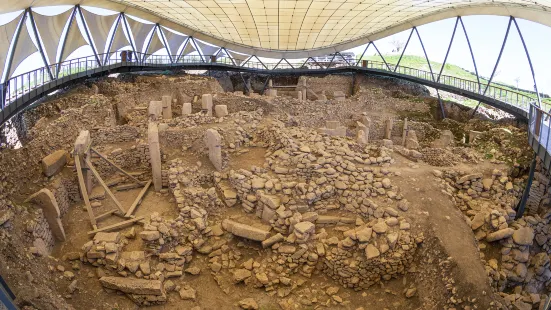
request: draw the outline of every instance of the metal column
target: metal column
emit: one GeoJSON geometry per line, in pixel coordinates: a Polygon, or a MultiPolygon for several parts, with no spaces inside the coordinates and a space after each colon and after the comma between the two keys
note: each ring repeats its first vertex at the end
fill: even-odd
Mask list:
{"type": "Polygon", "coordinates": [[[537,158],[537,154],[535,153],[534,152],[534,157],[531,164],[528,178],[527,183],[520,201],[519,202],[516,209],[516,214],[515,219],[518,219],[522,217],[524,212],[527,201],[530,191],[532,183],[534,176],[537,158]]]}
{"type": "Polygon", "coordinates": [[[32,12],[31,8],[27,9],[34,34],[37,45],[45,66],[46,67],[51,80],[55,79],[54,78],[52,71],[51,73],[51,68],[48,63],[48,61],[44,52],[44,49],[38,33],[32,12]]]}
{"type": "Polygon", "coordinates": [[[407,40],[405,45],[401,54],[394,70],[395,73],[397,69],[398,68],[402,58],[409,43],[411,38],[414,31],[413,27],[412,29],[407,40]]]}
{"type": "MultiPolygon", "coordinates": [[[[513,17],[510,17],[506,32],[500,51],[499,55],[491,75],[489,80],[484,90],[482,95],[485,95],[492,81],[500,61],[505,46],[507,41],[513,17]]],[[[472,117],[475,115],[480,105],[480,101],[479,103],[474,110],[471,116],[472,117]]]]}
{"type": "Polygon", "coordinates": [[[7,56],[7,60],[5,65],[5,69],[3,74],[5,77],[3,76],[3,80],[8,80],[9,78],[9,74],[13,60],[14,55],[21,31],[26,20],[26,11],[22,16],[16,29],[13,40],[12,41],[11,47],[12,47],[10,52],[7,56]]]}
{"type": "Polygon", "coordinates": [[[95,46],[95,42],[93,42],[92,38],[89,31],[87,23],[84,17],[80,8],[80,5],[76,5],[76,10],[77,10],[83,24],[84,30],[85,28],[85,33],[88,39],[90,45],[95,56],[97,62],[101,67],[101,63],[98,52],[95,46]]]}
{"type": "Polygon", "coordinates": [[[532,63],[526,44],[521,31],[519,27],[515,18],[511,17],[515,25],[521,39],[527,58],[530,66],[531,72],[533,78],[534,86],[537,96],[538,103],[538,107],[541,107],[541,100],[539,92],[537,86],[534,69],[532,63]]]}
{"type": "MultiPolygon", "coordinates": [[[[434,75],[430,61],[427,54],[422,40],[418,31],[416,27],[412,28],[414,29],[420,42],[426,59],[429,66],[430,71],[432,80],[435,81],[434,75]]],[[[444,120],[446,117],[444,107],[443,108],[443,103],[440,96],[439,91],[440,90],[436,89],[439,103],[441,109],[442,117],[444,120]]]]}
{"type": "Polygon", "coordinates": [[[56,77],[58,77],[61,63],[62,59],[60,58],[63,57],[64,49],[65,49],[68,36],[69,33],[73,23],[77,9],[76,5],[73,9],[73,11],[70,17],[69,24],[65,33],[65,35],[62,44],[61,52],[59,58],[57,62],[56,71],[56,77]]]}

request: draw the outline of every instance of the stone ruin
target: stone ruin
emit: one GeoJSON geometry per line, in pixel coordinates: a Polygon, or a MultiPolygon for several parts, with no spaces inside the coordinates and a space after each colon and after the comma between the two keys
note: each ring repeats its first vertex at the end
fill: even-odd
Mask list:
{"type": "MultiPolygon", "coordinates": [[[[348,110],[366,97],[330,88],[316,89],[318,81],[301,78],[292,88],[294,93],[276,90],[271,82],[264,96],[216,92],[202,79],[188,79],[180,91],[164,89],[125,108],[125,124],[117,124],[112,104],[103,96],[102,85],[89,93],[93,101],[78,110],[68,109],[67,116],[37,125],[51,141],[38,132],[24,150],[42,155],[26,168],[34,174],[18,170],[22,180],[36,180],[17,208],[10,200],[18,196],[6,193],[17,178],[10,171],[0,177],[5,184],[0,191],[0,245],[10,244],[8,233],[22,232],[23,254],[49,262],[44,272],[56,282],[52,295],[57,308],[64,308],[82,296],[97,296],[111,305],[115,292],[128,296],[118,307],[162,305],[192,309],[216,308],[210,297],[217,291],[234,306],[248,310],[274,306],[283,309],[319,308],[340,309],[368,309],[367,291],[395,296],[399,307],[418,304],[420,308],[430,308],[428,295],[438,300],[433,308],[452,309],[496,308],[537,309],[547,296],[551,281],[549,224],[549,176],[539,163],[524,218],[517,219],[516,205],[527,177],[516,161],[509,170],[503,164],[521,157],[522,149],[512,144],[517,136],[525,135],[520,128],[482,130],[480,123],[462,124],[469,135],[468,143],[457,138],[459,131],[448,123],[433,124],[392,113],[381,115],[370,110],[368,104],[348,110]],[[465,283],[455,261],[458,253],[441,252],[428,241],[441,238],[423,219],[433,216],[426,205],[440,203],[435,193],[463,214],[464,222],[449,225],[466,225],[473,233],[465,236],[463,247],[476,242],[474,264],[480,264],[490,284],[484,294],[465,290],[465,283]],[[442,280],[441,296],[433,297],[423,273],[442,280]],[[88,202],[98,227],[85,227],[73,219],[86,218],[88,202]],[[95,279],[105,290],[92,294],[84,284],[95,279]],[[342,111],[324,115],[315,113],[337,103],[342,111]],[[80,185],[75,168],[82,163],[84,186],[80,185]],[[481,161],[495,170],[476,171],[481,161]],[[199,278],[208,277],[211,286],[199,286],[199,278]],[[127,213],[116,212],[116,199],[127,213]],[[63,244],[71,245],[71,251],[63,251],[63,244]],[[424,268],[428,261],[433,262],[430,270],[424,268]]],[[[167,77],[157,77],[150,83],[171,84],[167,77]]],[[[12,168],[11,159],[2,154],[0,160],[12,168]]],[[[22,162],[25,155],[13,155],[22,162]]]]}

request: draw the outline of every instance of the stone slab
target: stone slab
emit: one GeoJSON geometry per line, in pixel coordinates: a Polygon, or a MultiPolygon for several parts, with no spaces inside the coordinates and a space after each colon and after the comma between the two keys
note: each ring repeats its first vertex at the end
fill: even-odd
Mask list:
{"type": "Polygon", "coordinates": [[[67,151],[63,150],[58,150],[51,154],[50,154],[42,159],[42,166],[43,172],[45,176],[49,177],[54,175],[61,170],[61,169],[67,162],[69,155],[67,151]]]}
{"type": "Polygon", "coordinates": [[[105,287],[111,289],[118,290],[128,294],[149,295],[154,295],[159,296],[164,294],[163,286],[161,281],[157,280],[150,280],[129,278],[117,277],[104,276],[99,279],[101,284],[105,287]]]}

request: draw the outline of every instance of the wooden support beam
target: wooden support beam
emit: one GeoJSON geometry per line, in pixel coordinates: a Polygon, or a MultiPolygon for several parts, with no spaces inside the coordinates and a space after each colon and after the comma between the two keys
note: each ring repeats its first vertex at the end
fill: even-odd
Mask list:
{"type": "Polygon", "coordinates": [[[132,215],[137,207],[141,202],[146,193],[150,186],[152,182],[152,180],[149,180],[144,187],[135,200],[131,206],[128,210],[125,216],[128,217],[132,216],[132,215]]]}
{"type": "Polygon", "coordinates": [[[92,173],[109,196],[114,202],[122,214],[125,214],[126,212],[118,200],[110,190],[94,167],[93,166],[91,162],[87,158],[86,163],[88,167],[92,173]]]}
{"type": "Polygon", "coordinates": [[[124,221],[105,227],[98,229],[97,228],[92,231],[88,231],[88,235],[93,235],[99,232],[108,232],[124,228],[130,226],[134,223],[142,220],[145,218],[143,216],[139,217],[138,217],[124,221]]]}
{"type": "Polygon", "coordinates": [[[109,164],[115,168],[128,177],[132,179],[136,182],[143,185],[144,183],[133,176],[121,168],[106,157],[93,148],[90,149],[99,156],[109,164]]]}
{"type": "Polygon", "coordinates": [[[117,212],[119,211],[114,209],[113,210],[106,212],[100,215],[95,217],[96,220],[99,221],[112,215],[117,212]]]}
{"type": "Polygon", "coordinates": [[[97,222],[90,203],[84,178],[82,171],[80,155],[76,154],[75,155],[74,154],[79,186],[83,200],[84,200],[87,212],[90,219],[90,221],[95,231],[97,228],[97,222]]]}

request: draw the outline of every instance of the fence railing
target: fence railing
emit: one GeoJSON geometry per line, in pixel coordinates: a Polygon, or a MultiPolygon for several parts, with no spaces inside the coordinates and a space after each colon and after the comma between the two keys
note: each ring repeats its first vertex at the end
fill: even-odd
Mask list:
{"type": "Polygon", "coordinates": [[[550,141],[551,135],[551,114],[531,103],[529,111],[528,136],[529,143],[548,169],[551,164],[551,153],[550,149],[551,145],[550,141]]]}
{"type": "Polygon", "coordinates": [[[307,62],[292,63],[281,61],[277,63],[265,63],[249,59],[241,61],[226,57],[222,57],[191,55],[184,56],[152,55],[140,53],[131,53],[125,54],[112,53],[95,56],[88,56],[70,60],[31,71],[11,78],[0,86],[0,110],[4,109],[19,98],[49,83],[75,74],[91,72],[103,67],[124,63],[128,66],[166,66],[211,64],[224,65],[262,71],[281,70],[326,70],[331,68],[350,67],[372,69],[393,72],[451,86],[491,98],[527,111],[536,99],[515,91],[490,84],[485,91],[486,85],[480,84],[476,81],[445,75],[432,74],[428,71],[402,66],[397,66],[383,62],[363,60],[357,63],[336,62],[320,63],[312,60],[307,62]]]}

